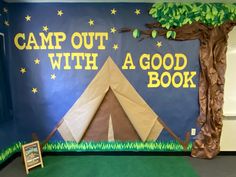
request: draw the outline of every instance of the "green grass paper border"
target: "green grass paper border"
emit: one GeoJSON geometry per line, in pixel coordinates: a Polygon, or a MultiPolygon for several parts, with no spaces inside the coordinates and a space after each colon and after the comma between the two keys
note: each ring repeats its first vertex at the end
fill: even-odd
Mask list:
{"type": "Polygon", "coordinates": [[[4,162],[9,158],[16,153],[21,151],[21,149],[22,143],[20,142],[18,142],[16,143],[0,152],[0,164],[2,164],[4,162]]]}
{"type": "MultiPolygon", "coordinates": [[[[79,142],[81,143],[66,141],[56,141],[54,142],[50,142],[46,144],[43,148],[43,152],[84,152],[93,151],[97,152],[114,151],[134,151],[155,152],[180,152],[184,151],[182,146],[177,142],[173,141],[167,142],[156,141],[144,142],[121,142],[117,141],[113,142],[79,142]]],[[[21,142],[17,142],[17,143],[7,148],[0,153],[0,165],[4,162],[9,158],[16,153],[21,151],[21,146],[25,143],[21,142]]],[[[188,151],[191,151],[192,147],[192,143],[190,143],[188,147],[188,151]]]]}
{"type": "MultiPolygon", "coordinates": [[[[44,152],[52,152],[69,151],[67,152],[74,151],[82,152],[87,151],[161,151],[167,152],[170,151],[183,151],[183,147],[177,142],[174,141],[166,142],[157,141],[157,142],[152,141],[148,142],[121,142],[117,141],[113,142],[80,142],[82,143],[71,142],[67,141],[69,142],[51,142],[45,145],[43,149],[44,152]]],[[[192,147],[192,144],[189,144],[188,149],[190,151],[192,147]]]]}

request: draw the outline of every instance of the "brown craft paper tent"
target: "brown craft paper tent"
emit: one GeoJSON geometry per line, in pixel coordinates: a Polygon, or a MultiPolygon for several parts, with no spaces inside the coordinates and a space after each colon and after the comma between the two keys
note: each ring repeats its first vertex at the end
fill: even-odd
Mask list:
{"type": "Polygon", "coordinates": [[[84,134],[83,138],[81,139],[84,141],[116,141],[114,140],[123,141],[140,141],[139,135],[137,133],[122,107],[111,89],[109,89],[104,98],[98,109],[89,126],[84,134]]]}
{"type": "MultiPolygon", "coordinates": [[[[162,124],[157,120],[158,116],[149,106],[137,92],[133,86],[129,82],[121,72],[117,66],[109,56],[102,68],[88,86],[84,92],[71,108],[65,115],[62,122],[58,128],[58,130],[65,141],[74,141],[78,142],[82,140],[85,134],[93,121],[94,116],[96,115],[98,110],[109,90],[114,94],[119,103],[123,109],[133,127],[142,141],[152,140],[156,140],[160,134],[163,128],[162,124]]],[[[109,116],[109,126],[108,135],[112,140],[113,133],[113,129],[116,125],[112,124],[112,116],[109,116]]]]}

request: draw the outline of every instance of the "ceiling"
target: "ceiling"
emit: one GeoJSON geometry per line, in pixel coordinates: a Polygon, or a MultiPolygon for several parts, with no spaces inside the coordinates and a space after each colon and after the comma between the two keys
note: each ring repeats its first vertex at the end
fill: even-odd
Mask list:
{"type": "Polygon", "coordinates": [[[3,1],[10,2],[41,2],[114,2],[128,2],[126,3],[133,2],[140,2],[138,3],[145,2],[149,3],[162,2],[217,2],[232,3],[236,3],[236,0],[197,0],[199,1],[193,0],[189,1],[189,0],[158,0],[5,0],[3,1]]]}

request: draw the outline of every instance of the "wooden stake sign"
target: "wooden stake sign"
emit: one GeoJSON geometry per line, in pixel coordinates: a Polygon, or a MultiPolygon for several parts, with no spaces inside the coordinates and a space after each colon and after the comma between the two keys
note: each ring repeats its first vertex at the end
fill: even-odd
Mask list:
{"type": "Polygon", "coordinates": [[[29,173],[29,169],[33,168],[37,166],[41,165],[42,169],[44,167],[42,159],[41,152],[40,148],[39,141],[35,141],[24,145],[22,145],[22,152],[24,160],[26,172],[27,174],[29,173]]]}

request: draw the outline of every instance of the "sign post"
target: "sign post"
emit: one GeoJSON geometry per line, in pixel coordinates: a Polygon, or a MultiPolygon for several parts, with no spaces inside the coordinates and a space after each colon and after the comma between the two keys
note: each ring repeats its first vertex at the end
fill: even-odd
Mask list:
{"type": "Polygon", "coordinates": [[[26,171],[27,175],[29,173],[29,169],[33,168],[37,166],[41,165],[42,169],[44,167],[43,163],[42,158],[40,147],[39,141],[35,141],[24,145],[22,145],[22,150],[25,166],[26,171]]]}

